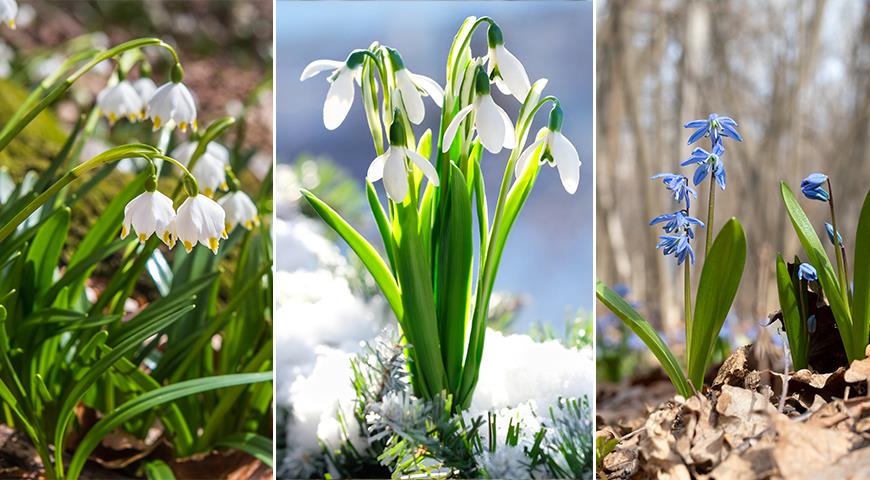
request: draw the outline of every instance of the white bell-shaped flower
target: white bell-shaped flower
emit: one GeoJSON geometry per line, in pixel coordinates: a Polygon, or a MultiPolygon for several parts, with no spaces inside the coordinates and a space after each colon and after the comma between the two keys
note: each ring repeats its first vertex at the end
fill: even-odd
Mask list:
{"type": "Polygon", "coordinates": [[[557,168],[564,188],[570,194],[574,194],[579,186],[581,162],[577,151],[573,144],[561,133],[562,113],[561,108],[556,105],[550,115],[550,121],[546,134],[534,142],[522,152],[515,166],[515,176],[519,177],[523,172],[536,149],[543,145],[545,146],[540,159],[541,164],[546,163],[557,168]]]}
{"type": "Polygon", "coordinates": [[[112,126],[119,118],[127,118],[130,122],[134,122],[142,118],[142,113],[145,107],[145,103],[129,81],[123,80],[114,85],[105,87],[97,96],[97,105],[106,117],[112,126]]]}
{"type": "Polygon", "coordinates": [[[152,120],[155,131],[164,125],[178,126],[182,131],[186,131],[188,127],[195,131],[197,127],[197,120],[196,103],[191,92],[183,83],[170,81],[157,89],[148,101],[147,108],[147,115],[152,120]]]}
{"type": "Polygon", "coordinates": [[[191,172],[203,189],[204,194],[211,198],[218,189],[227,190],[226,175],[226,165],[216,156],[203,154],[195,163],[192,172],[191,172]]]}
{"type": "Polygon", "coordinates": [[[501,30],[497,25],[491,24],[488,31],[488,44],[489,48],[488,59],[488,72],[495,82],[498,88],[503,94],[512,95],[520,102],[524,102],[531,88],[529,78],[522,63],[505,47],[501,30]]]}
{"type": "Polygon", "coordinates": [[[475,80],[477,96],[473,102],[460,110],[452,120],[445,131],[442,146],[442,152],[448,152],[462,122],[470,113],[474,112],[474,127],[484,147],[489,151],[497,155],[503,148],[512,149],[516,141],[515,136],[514,126],[506,112],[494,102],[490,94],[488,76],[478,67],[475,80]]]}
{"type": "Polygon", "coordinates": [[[176,217],[176,213],[170,198],[155,190],[142,193],[129,202],[125,208],[121,234],[121,238],[125,238],[134,230],[140,242],[146,241],[152,234],[156,234],[167,246],[173,247],[175,242],[172,225],[176,217]]]}
{"type": "Polygon", "coordinates": [[[354,80],[359,81],[365,56],[362,51],[356,50],[349,55],[346,61],[322,60],[316,60],[308,64],[304,69],[300,77],[300,81],[304,81],[324,71],[333,71],[327,79],[331,84],[324,103],[323,114],[324,125],[329,131],[338,128],[346,117],[353,103],[355,93],[354,80]]]}
{"type": "Polygon", "coordinates": [[[223,208],[215,201],[203,195],[199,194],[186,199],[178,209],[175,221],[175,234],[182,244],[189,253],[198,242],[217,253],[220,238],[227,238],[225,227],[225,213],[223,208]]]}
{"type": "Polygon", "coordinates": [[[425,108],[422,96],[430,96],[437,106],[441,107],[443,103],[443,90],[439,84],[430,78],[412,73],[405,68],[403,60],[397,51],[389,48],[389,56],[395,73],[396,87],[401,94],[402,101],[409,121],[417,126],[422,122],[425,116],[425,108]]]}
{"type": "Polygon", "coordinates": [[[226,216],[226,229],[230,232],[235,225],[240,225],[249,230],[260,224],[256,206],[250,197],[242,191],[235,191],[229,193],[218,200],[218,202],[224,209],[226,216]]]}
{"type": "Polygon", "coordinates": [[[142,77],[132,82],[133,87],[142,100],[146,105],[156,91],[157,87],[153,80],[149,77],[142,77]]]}
{"type": "Polygon", "coordinates": [[[412,149],[401,146],[405,139],[405,132],[400,119],[396,118],[390,128],[390,145],[384,153],[373,160],[367,172],[367,181],[372,182],[383,179],[385,189],[389,198],[398,203],[403,202],[409,190],[409,179],[408,175],[411,170],[411,163],[417,166],[435,187],[439,185],[439,177],[433,165],[424,157],[412,149]]]}
{"type": "MultiPolygon", "coordinates": [[[[219,161],[225,166],[229,165],[229,160],[230,154],[228,148],[219,143],[213,141],[208,143],[202,157],[211,157],[219,161]]],[[[175,148],[172,153],[172,157],[184,165],[188,165],[192,156],[198,145],[198,142],[187,141],[182,143],[175,148]]]]}
{"type": "Polygon", "coordinates": [[[0,0],[0,20],[8,25],[12,29],[16,29],[16,18],[18,14],[18,6],[16,0],[0,0]]]}

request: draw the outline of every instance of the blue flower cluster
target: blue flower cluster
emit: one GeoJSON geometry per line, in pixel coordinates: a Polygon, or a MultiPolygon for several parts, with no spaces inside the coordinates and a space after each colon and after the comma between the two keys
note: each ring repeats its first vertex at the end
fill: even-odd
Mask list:
{"type": "Polygon", "coordinates": [[[707,119],[694,120],[684,124],[684,128],[691,128],[695,129],[688,139],[689,146],[704,137],[709,137],[711,141],[711,151],[699,147],[694,149],[690,157],[680,165],[682,166],[697,165],[693,179],[694,185],[700,184],[710,173],[723,191],[726,185],[726,176],[724,164],[722,160],[725,150],[723,139],[727,137],[742,142],[742,136],[736,131],[737,123],[729,117],[721,117],[712,112],[707,119]]]}

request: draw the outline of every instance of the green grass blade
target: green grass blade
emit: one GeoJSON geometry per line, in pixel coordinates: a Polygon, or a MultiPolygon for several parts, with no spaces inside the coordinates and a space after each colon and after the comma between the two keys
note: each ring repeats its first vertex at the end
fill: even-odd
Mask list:
{"type": "Polygon", "coordinates": [[[171,469],[166,463],[160,460],[154,460],[145,464],[144,468],[144,472],[148,480],[175,480],[174,472],[171,469]]]}
{"type": "Polygon", "coordinates": [[[371,182],[366,181],[366,188],[367,198],[374,218],[383,242],[390,266],[394,266],[395,264],[393,240],[389,222],[385,212],[375,189],[371,182]]]}
{"type": "Polygon", "coordinates": [[[798,289],[795,285],[787,266],[781,255],[777,255],[776,273],[779,301],[792,359],[794,369],[799,370],[807,367],[808,338],[807,336],[798,298],[798,289]]]}
{"type": "Polygon", "coordinates": [[[358,256],[371,274],[398,318],[402,318],[403,309],[402,298],[399,288],[389,268],[371,244],[330,207],[310,192],[306,190],[300,191],[312,207],[324,221],[346,241],[350,247],[358,256]]]}
{"type": "Polygon", "coordinates": [[[808,257],[809,261],[817,271],[820,284],[829,303],[842,338],[849,361],[862,358],[864,354],[863,349],[857,351],[852,337],[853,323],[847,300],[843,297],[835,271],[815,230],[789,187],[785,182],[781,182],[781,194],[788,214],[795,231],[808,257]]]}
{"type": "Polygon", "coordinates": [[[692,395],[693,391],[686,378],[676,358],[654,329],[628,302],[602,282],[598,281],[596,285],[596,296],[605,306],[625,323],[649,348],[667,374],[678,393],[687,398],[692,395]]]}
{"type": "Polygon", "coordinates": [[[236,449],[247,453],[261,461],[270,468],[273,468],[273,458],[272,456],[273,444],[272,440],[263,436],[252,433],[241,433],[229,437],[217,443],[216,446],[226,447],[236,449]]]}
{"type": "Polygon", "coordinates": [[[157,389],[141,395],[121,405],[105,416],[91,428],[79,444],[71,460],[67,477],[73,479],[77,478],[90,454],[99,444],[102,439],[113,430],[125,422],[140,414],[159,407],[164,404],[187,396],[218,389],[268,381],[272,380],[272,371],[252,374],[237,374],[203,378],[182,382],[157,389]]]}
{"type": "Polygon", "coordinates": [[[853,312],[854,338],[856,353],[864,354],[870,332],[870,191],[867,192],[859,218],[855,242],[853,285],[853,312]]]}
{"type": "Polygon", "coordinates": [[[689,362],[687,366],[689,379],[699,390],[702,386],[705,373],[710,361],[718,334],[722,327],[738,290],[745,264],[746,254],[746,239],[741,223],[733,217],[725,224],[717,235],[704,262],[698,287],[691,336],[691,344],[687,346],[689,362]]]}
{"type": "Polygon", "coordinates": [[[61,208],[54,212],[42,226],[34,237],[27,254],[27,261],[33,264],[35,292],[28,292],[32,294],[47,290],[52,282],[55,269],[59,263],[61,253],[69,231],[70,219],[70,208],[61,208]]]}

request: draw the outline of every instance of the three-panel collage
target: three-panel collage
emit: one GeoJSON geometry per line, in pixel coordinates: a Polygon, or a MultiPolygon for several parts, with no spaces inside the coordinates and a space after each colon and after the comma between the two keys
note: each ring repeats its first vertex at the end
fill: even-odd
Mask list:
{"type": "Polygon", "coordinates": [[[0,0],[0,478],[63,480],[134,479],[571,479],[594,480],[867,479],[870,474],[870,4],[863,0],[759,0],[337,1],[291,0],[0,0]]]}

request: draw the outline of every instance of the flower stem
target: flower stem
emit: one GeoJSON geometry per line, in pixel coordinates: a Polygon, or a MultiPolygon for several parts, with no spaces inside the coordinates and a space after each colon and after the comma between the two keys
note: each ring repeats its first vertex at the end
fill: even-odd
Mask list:
{"type": "Polygon", "coordinates": [[[840,285],[841,293],[851,306],[851,295],[848,283],[843,252],[839,240],[839,233],[835,213],[834,194],[830,179],[827,180],[830,197],[828,202],[830,208],[833,231],[833,239],[836,244],[835,251],[837,262],[838,278],[840,285]]]}
{"type": "Polygon", "coordinates": [[[706,258],[713,240],[713,227],[715,203],[715,181],[711,175],[710,182],[710,187],[708,201],[708,210],[706,227],[705,248],[705,260],[706,258]]]}
{"type": "Polygon", "coordinates": [[[690,362],[689,353],[692,342],[691,335],[693,322],[692,313],[691,277],[691,262],[687,259],[684,263],[684,294],[685,314],[686,362],[687,366],[690,362]]]}

